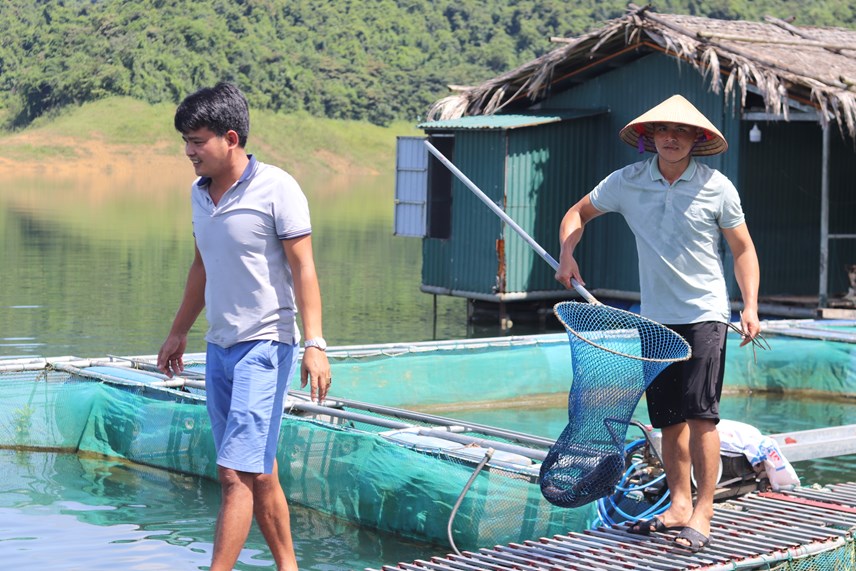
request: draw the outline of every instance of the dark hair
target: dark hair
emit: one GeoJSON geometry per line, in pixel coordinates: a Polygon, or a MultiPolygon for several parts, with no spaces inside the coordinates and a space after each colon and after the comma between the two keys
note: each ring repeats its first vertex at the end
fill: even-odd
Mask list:
{"type": "Polygon", "coordinates": [[[219,136],[225,135],[229,130],[233,130],[238,134],[240,147],[245,147],[249,131],[249,112],[247,100],[242,93],[235,85],[221,81],[213,87],[203,88],[188,96],[179,105],[174,116],[174,125],[177,131],[183,134],[202,128],[207,128],[219,136]]]}

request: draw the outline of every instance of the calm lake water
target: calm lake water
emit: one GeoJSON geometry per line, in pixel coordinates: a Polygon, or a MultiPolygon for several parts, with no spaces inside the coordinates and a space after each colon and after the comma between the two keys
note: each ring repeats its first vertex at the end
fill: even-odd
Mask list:
{"type": "MultiPolygon", "coordinates": [[[[0,255],[2,272],[0,294],[0,357],[76,355],[90,357],[112,354],[154,354],[158,350],[180,300],[193,250],[188,189],[194,175],[188,169],[153,185],[144,172],[132,176],[82,177],[78,179],[30,178],[4,182],[0,191],[0,231],[4,246],[0,255]]],[[[325,306],[325,336],[332,345],[467,337],[464,303],[460,300],[439,299],[435,333],[432,296],[420,292],[421,250],[420,240],[392,236],[393,177],[337,180],[330,184],[304,184],[312,212],[313,242],[325,306]]],[[[188,352],[204,351],[204,320],[200,320],[190,336],[188,352]]]]}
{"type": "MultiPolygon", "coordinates": [[[[60,177],[47,174],[4,181],[0,190],[0,357],[140,355],[156,353],[178,306],[193,251],[188,194],[192,173],[189,168],[176,172],[107,172],[96,176],[60,177]]],[[[201,569],[208,563],[219,488],[212,482],[124,464],[66,454],[0,451],[0,554],[6,567],[16,569],[201,569]]],[[[464,301],[438,297],[436,320],[433,297],[420,292],[421,248],[419,239],[393,237],[393,180],[392,176],[323,182],[302,181],[312,209],[314,246],[324,299],[324,330],[329,343],[339,345],[495,336],[503,333],[496,327],[468,327],[464,301]]],[[[293,505],[292,517],[301,568],[336,571],[426,557],[446,551],[374,533],[293,505]]],[[[856,406],[852,401],[799,400],[763,395],[728,396],[723,403],[724,417],[752,422],[764,432],[856,423],[856,406]]],[[[536,410],[521,410],[512,404],[484,409],[455,411],[455,416],[555,438],[567,419],[563,394],[536,410]]],[[[803,481],[824,483],[853,480],[856,456],[796,464],[803,481]]],[[[254,529],[238,569],[272,569],[270,555],[258,531],[254,529]]],[[[188,352],[202,352],[204,319],[192,331],[188,352]]],[[[535,333],[516,326],[510,334],[535,333]]]]}

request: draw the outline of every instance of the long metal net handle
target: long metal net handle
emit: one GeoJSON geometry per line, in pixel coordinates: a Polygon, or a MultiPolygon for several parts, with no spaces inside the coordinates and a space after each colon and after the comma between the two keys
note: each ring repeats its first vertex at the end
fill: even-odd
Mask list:
{"type": "MultiPolygon", "coordinates": [[[[430,152],[445,166],[486,205],[530,245],[536,253],[544,259],[554,270],[558,270],[559,265],[557,261],[508,215],[462,172],[437,149],[427,139],[424,143],[430,152]]],[[[591,304],[597,304],[601,303],[577,281],[572,279],[571,284],[578,293],[591,304]]]]}

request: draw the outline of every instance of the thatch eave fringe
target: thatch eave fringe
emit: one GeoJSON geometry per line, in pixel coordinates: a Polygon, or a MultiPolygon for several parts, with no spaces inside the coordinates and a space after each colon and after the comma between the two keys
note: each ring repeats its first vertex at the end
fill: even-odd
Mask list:
{"type": "Polygon", "coordinates": [[[622,31],[618,26],[614,26],[604,30],[604,33],[598,37],[598,40],[591,49],[587,50],[592,54],[597,53],[602,47],[606,43],[610,40],[620,31],[622,31]]]}
{"type": "Polygon", "coordinates": [[[762,96],[766,110],[789,119],[789,99],[808,101],[818,109],[821,124],[833,120],[856,139],[856,51],[856,31],[837,28],[799,28],[781,20],[766,17],[764,22],[728,21],[697,17],[653,13],[648,7],[640,8],[631,4],[626,16],[608,22],[601,28],[574,39],[563,40],[561,46],[528,63],[472,88],[443,98],[432,105],[428,113],[428,120],[451,119],[467,115],[492,114],[525,100],[535,102],[549,95],[555,81],[631,47],[656,46],[668,54],[690,63],[715,94],[720,92],[733,103],[739,95],[740,108],[745,107],[749,86],[754,85],[762,96]],[[751,43],[740,39],[751,38],[751,43]]]}
{"type": "Polygon", "coordinates": [[[719,93],[722,88],[722,79],[720,73],[720,67],[719,58],[715,49],[708,47],[702,53],[700,57],[701,63],[701,69],[702,77],[710,82],[711,90],[715,93],[719,93]]]}

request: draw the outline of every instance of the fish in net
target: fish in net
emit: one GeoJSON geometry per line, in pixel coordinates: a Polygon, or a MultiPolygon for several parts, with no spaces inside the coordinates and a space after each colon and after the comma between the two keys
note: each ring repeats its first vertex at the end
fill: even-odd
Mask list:
{"type": "Polygon", "coordinates": [[[540,468],[540,483],[542,494],[549,502],[562,507],[577,507],[612,494],[625,469],[624,448],[628,424],[644,391],[657,375],[671,363],[689,359],[691,352],[690,346],[680,335],[660,324],[633,313],[604,305],[567,301],[554,305],[554,313],[566,328],[570,341],[573,375],[568,404],[568,424],[548,453],[540,468]]]}

